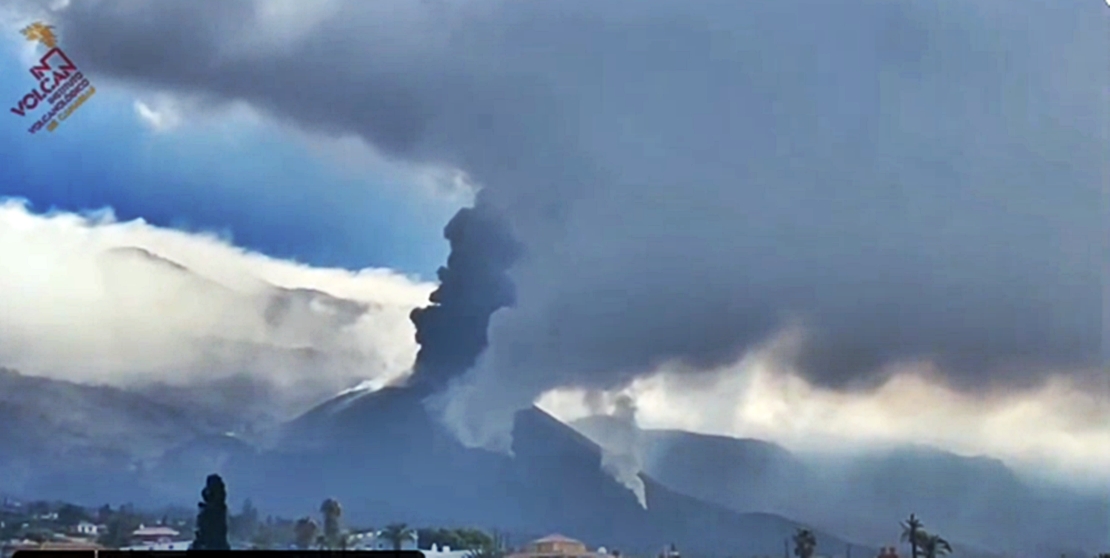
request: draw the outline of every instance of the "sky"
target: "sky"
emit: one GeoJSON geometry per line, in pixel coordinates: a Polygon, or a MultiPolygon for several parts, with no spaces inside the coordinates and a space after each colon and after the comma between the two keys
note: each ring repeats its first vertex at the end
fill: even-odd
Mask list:
{"type": "MultiPolygon", "coordinates": [[[[230,235],[239,244],[274,255],[316,265],[353,268],[389,266],[429,278],[446,257],[446,247],[440,240],[440,227],[466,198],[445,189],[443,195],[419,195],[411,183],[424,180],[426,189],[440,188],[439,179],[422,178],[379,159],[373,161],[350,140],[313,141],[281,129],[280,123],[261,122],[244,107],[220,107],[201,116],[193,113],[183,117],[165,96],[119,86],[108,79],[94,80],[96,103],[79,108],[81,116],[66,120],[66,132],[30,136],[14,117],[0,132],[0,145],[6,155],[0,178],[6,196],[26,198],[36,210],[76,211],[111,207],[120,220],[142,218],[154,225],[194,231],[214,231],[230,235]],[[353,159],[376,170],[368,173],[345,159],[353,159]]],[[[0,75],[10,76],[0,84],[0,95],[12,105],[36,84],[27,71],[26,45],[16,26],[8,25],[4,39],[5,55],[0,61],[0,75]]],[[[454,188],[448,181],[441,188],[454,188]]]]}
{"type": "Polygon", "coordinates": [[[801,448],[923,440],[966,453],[986,453],[1084,479],[1110,469],[1105,348],[1107,145],[1107,10],[1098,0],[953,1],[893,0],[686,3],[673,0],[537,3],[490,0],[362,3],[230,1],[156,4],[123,0],[109,4],[18,2],[5,10],[0,94],[14,102],[33,85],[26,71],[34,52],[17,30],[37,16],[57,24],[62,44],[98,90],[58,131],[31,136],[13,114],[0,130],[0,195],[22,199],[0,209],[0,258],[28,264],[3,279],[22,296],[3,310],[0,359],[30,373],[92,381],[190,381],[243,373],[282,385],[312,385],[297,405],[368,379],[402,376],[416,351],[406,311],[424,303],[448,251],[441,228],[482,187],[482,202],[504,214],[527,253],[511,271],[519,302],[492,317],[489,350],[451,386],[443,417],[468,445],[503,446],[510,413],[538,399],[564,417],[584,413],[586,393],[633,396],[640,423],[771,438],[801,448]],[[288,365],[277,382],[270,366],[252,365],[259,350],[288,365]],[[110,343],[89,333],[89,322],[117,324],[110,343]]]}

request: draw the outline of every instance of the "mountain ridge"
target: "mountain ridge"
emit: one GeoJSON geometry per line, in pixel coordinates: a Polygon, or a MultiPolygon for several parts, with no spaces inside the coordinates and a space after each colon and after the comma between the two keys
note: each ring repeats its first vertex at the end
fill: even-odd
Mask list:
{"type": "MultiPolygon", "coordinates": [[[[926,519],[926,525],[969,547],[985,547],[1007,552],[1049,546],[1065,541],[1088,552],[1096,552],[1110,544],[1103,526],[1110,522],[1110,512],[1098,496],[1078,495],[1064,489],[1030,486],[999,459],[987,456],[967,457],[917,444],[837,458],[802,457],[770,442],[672,430],[636,429],[643,470],[673,489],[738,510],[769,509],[875,545],[887,540],[900,519],[912,511],[926,519]]],[[[572,421],[571,425],[604,446],[607,437],[619,435],[624,444],[629,426],[614,417],[598,416],[572,421]]]]}

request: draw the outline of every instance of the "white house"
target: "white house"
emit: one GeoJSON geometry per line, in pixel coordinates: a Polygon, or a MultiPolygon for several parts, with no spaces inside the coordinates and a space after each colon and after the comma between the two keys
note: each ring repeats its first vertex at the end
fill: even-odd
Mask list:
{"type": "Polygon", "coordinates": [[[430,550],[420,550],[427,558],[466,558],[472,552],[468,550],[452,550],[451,547],[447,546],[440,548],[433,544],[430,550]]]}
{"type": "MultiPolygon", "coordinates": [[[[393,541],[382,537],[382,531],[365,532],[352,535],[349,548],[353,550],[394,550],[393,541]]],[[[467,550],[452,550],[448,545],[441,548],[433,544],[430,550],[418,549],[418,537],[414,531],[401,545],[401,550],[417,550],[424,554],[426,558],[467,558],[471,551],[467,550]]]]}
{"type": "Polygon", "coordinates": [[[149,526],[140,525],[140,527],[132,533],[132,539],[142,544],[163,543],[173,542],[180,538],[180,533],[172,528],[164,526],[149,526]]]}
{"type": "Polygon", "coordinates": [[[99,526],[87,521],[81,521],[73,528],[73,532],[80,536],[93,537],[99,535],[100,531],[99,526]]]}
{"type": "MultiPolygon", "coordinates": [[[[394,550],[393,541],[382,537],[382,530],[363,533],[359,533],[352,535],[349,547],[352,550],[394,550]]],[[[417,536],[415,532],[411,532],[410,536],[403,541],[401,545],[401,550],[417,550],[417,536]]]]}

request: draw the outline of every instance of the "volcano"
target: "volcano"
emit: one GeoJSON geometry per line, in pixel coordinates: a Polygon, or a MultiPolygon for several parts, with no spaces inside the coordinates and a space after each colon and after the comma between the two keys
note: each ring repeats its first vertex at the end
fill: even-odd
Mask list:
{"type": "MultiPolygon", "coordinates": [[[[535,406],[514,415],[512,456],[464,447],[441,422],[428,414],[423,400],[445,389],[450,380],[472,368],[488,344],[487,331],[491,314],[514,304],[517,294],[507,272],[522,252],[505,221],[479,196],[474,207],[460,210],[443,231],[452,248],[447,264],[438,270],[439,286],[430,297],[430,305],[411,312],[420,349],[407,386],[342,394],[285,425],[274,448],[264,453],[235,452],[225,473],[232,487],[264,508],[298,516],[315,510],[323,497],[339,498],[349,521],[366,524],[402,521],[416,525],[489,527],[525,536],[563,532],[598,546],[650,554],[673,542],[686,551],[708,556],[745,552],[778,553],[798,525],[782,517],[765,514],[743,514],[672,491],[645,476],[646,510],[634,494],[601,469],[601,447],[535,406]]],[[[818,532],[818,544],[841,547],[842,541],[818,532]]]]}
{"type": "MultiPolygon", "coordinates": [[[[647,510],[640,506],[634,494],[601,469],[601,447],[535,406],[515,415],[513,456],[464,447],[444,427],[427,414],[422,403],[423,390],[395,386],[374,392],[348,393],[327,401],[286,425],[276,446],[265,452],[238,451],[222,468],[234,497],[250,497],[261,508],[285,515],[310,515],[326,496],[340,499],[347,523],[372,526],[400,520],[414,525],[475,526],[526,536],[563,532],[592,544],[634,553],[652,553],[672,542],[685,551],[712,556],[743,552],[764,554],[782,552],[784,542],[800,524],[772,514],[738,512],[674,492],[645,475],[647,510]]],[[[817,532],[819,545],[842,549],[844,541],[825,533],[817,532]]]]}
{"type": "MultiPolygon", "coordinates": [[[[492,314],[515,303],[516,293],[508,271],[524,249],[514,239],[508,225],[479,194],[474,207],[461,209],[443,230],[452,250],[446,265],[438,270],[439,286],[429,297],[429,305],[411,313],[420,349],[406,385],[373,391],[351,391],[329,400],[283,426],[264,452],[222,436],[204,438],[174,451],[154,469],[166,475],[152,483],[168,491],[162,497],[177,501],[193,496],[178,489],[181,478],[200,479],[213,471],[223,474],[233,498],[251,498],[259,508],[288,517],[314,514],[323,498],[336,498],[342,503],[347,524],[367,526],[400,521],[414,525],[492,528],[526,537],[561,532],[606,548],[651,554],[672,543],[701,556],[733,555],[737,552],[777,554],[799,525],[785,518],[768,514],[745,514],[674,492],[645,476],[646,510],[636,496],[602,469],[601,447],[535,406],[514,415],[512,456],[466,447],[424,405],[427,396],[445,391],[453,380],[473,368],[488,344],[487,329],[492,314]]],[[[816,533],[819,544],[841,549],[844,542],[823,533],[816,533]]]]}

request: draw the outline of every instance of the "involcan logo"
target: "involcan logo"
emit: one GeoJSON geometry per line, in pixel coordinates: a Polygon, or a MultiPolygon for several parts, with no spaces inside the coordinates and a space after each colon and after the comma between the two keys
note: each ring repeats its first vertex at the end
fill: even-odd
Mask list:
{"type": "Polygon", "coordinates": [[[29,127],[27,132],[34,134],[43,129],[52,132],[95,93],[95,89],[66,53],[57,44],[57,37],[53,27],[37,21],[21,30],[28,41],[38,42],[48,50],[29,71],[37,84],[31,91],[18,100],[14,107],[10,108],[11,113],[23,118],[39,115],[29,127]]]}

